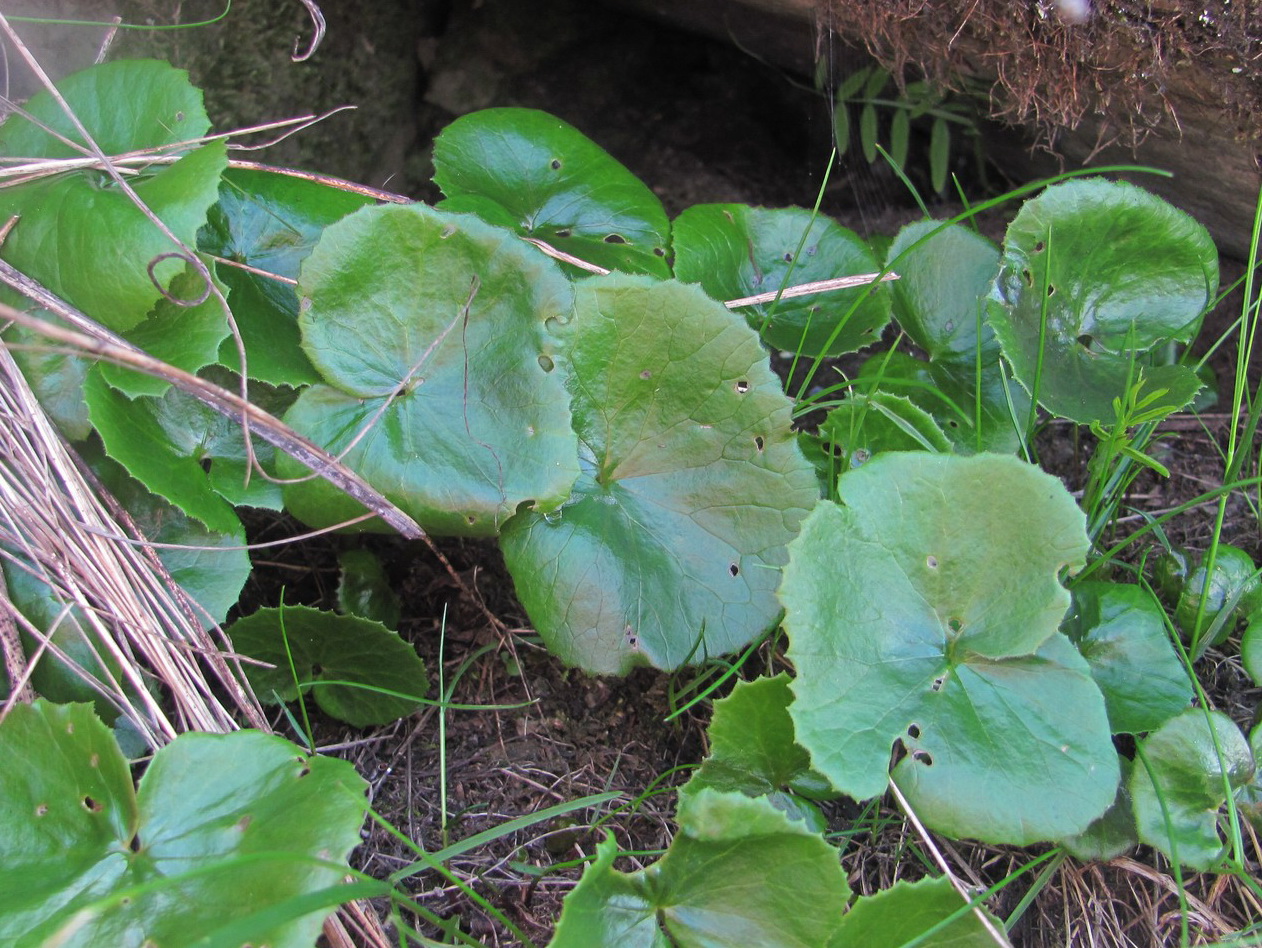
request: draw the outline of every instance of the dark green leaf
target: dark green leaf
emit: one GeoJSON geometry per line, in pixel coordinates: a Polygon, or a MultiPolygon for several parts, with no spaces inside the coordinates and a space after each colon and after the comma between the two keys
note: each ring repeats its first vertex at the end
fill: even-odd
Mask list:
{"type": "Polygon", "coordinates": [[[389,629],[398,630],[401,613],[400,598],[388,581],[380,558],[370,550],[347,550],[339,556],[340,578],[337,594],[339,611],[378,622],[389,629]]]}
{"type": "Polygon", "coordinates": [[[875,161],[877,154],[876,148],[877,144],[878,128],[877,115],[875,106],[869,102],[861,108],[859,125],[860,133],[860,142],[864,158],[870,165],[875,161]]]}
{"type": "Polygon", "coordinates": [[[528,109],[500,108],[465,115],[449,125],[434,142],[435,181],[447,197],[444,208],[481,214],[489,202],[502,210],[489,219],[502,224],[507,213],[518,232],[544,241],[583,260],[612,269],[665,277],[670,274],[664,254],[669,243],[669,222],[660,201],[648,187],[610,155],[567,123],[546,113],[528,109]]]}
{"type": "Polygon", "coordinates": [[[931,129],[929,157],[932,188],[935,194],[942,194],[946,187],[950,166],[950,139],[951,135],[949,123],[941,117],[935,117],[931,129]]]}
{"type": "MultiPolygon", "coordinates": [[[[879,264],[865,241],[830,218],[800,209],[765,209],[736,204],[696,205],[684,211],[674,223],[675,275],[681,282],[698,283],[714,300],[727,301],[780,290],[786,286],[878,271],[879,264]]],[[[813,356],[844,354],[876,341],[889,318],[890,302],[885,285],[828,292],[739,309],[769,346],[813,356]]]]}
{"type": "MultiPolygon", "coordinates": [[[[327,226],[356,210],[373,203],[370,198],[291,176],[262,171],[230,170],[224,174],[217,204],[211,210],[208,224],[199,235],[199,250],[291,280],[297,279],[301,265],[327,226]]],[[[231,289],[229,299],[246,348],[250,377],[278,384],[301,385],[320,380],[301,349],[297,321],[300,303],[294,285],[221,262],[216,271],[231,289]]],[[[224,351],[224,363],[236,367],[236,348],[224,351]]]]}
{"type": "Polygon", "coordinates": [[[1081,861],[1106,861],[1116,858],[1138,845],[1138,839],[1130,790],[1130,777],[1134,765],[1131,760],[1119,757],[1121,775],[1114,802],[1103,815],[1093,822],[1083,833],[1063,839],[1061,843],[1070,854],[1081,861]]]}
{"type": "Polygon", "coordinates": [[[928,451],[948,453],[952,450],[951,442],[933,418],[907,398],[877,391],[870,395],[857,392],[849,396],[830,412],[820,428],[820,437],[837,459],[837,470],[842,471],[861,465],[874,455],[886,451],[928,451]]]}
{"type": "Polygon", "coordinates": [[[235,648],[252,658],[275,665],[274,670],[250,664],[244,667],[257,695],[267,702],[296,700],[300,684],[317,683],[310,689],[319,707],[329,715],[357,727],[388,724],[417,710],[428,686],[424,666],[412,646],[379,622],[350,615],[342,615],[302,606],[262,609],[234,623],[228,630],[235,648]],[[352,682],[366,687],[321,683],[326,681],[352,682]],[[406,697],[380,693],[375,689],[385,689],[406,697]],[[291,654],[295,669],[289,668],[291,654]]]}
{"type": "Polygon", "coordinates": [[[566,329],[575,424],[580,440],[583,469],[570,502],[552,514],[525,513],[506,524],[501,544],[523,605],[551,650],[564,661],[599,673],[622,673],[645,663],[665,670],[740,648],[775,623],[779,610],[774,593],[787,542],[818,495],[813,472],[798,450],[790,422],[790,406],[756,336],[743,321],[694,287],[642,278],[612,277],[579,285],[576,318],[566,329]]]}
{"type": "Polygon", "coordinates": [[[1113,732],[1134,734],[1152,731],[1187,707],[1193,695],[1187,674],[1167,634],[1162,606],[1143,587],[1105,582],[1083,582],[1073,588],[1073,605],[1062,625],[1062,630],[1076,644],[1091,668],[1091,673],[1104,696],[1113,732]]]}
{"type": "Polygon", "coordinates": [[[907,110],[900,108],[895,110],[891,118],[890,139],[888,152],[891,160],[898,169],[905,169],[909,148],[910,126],[910,118],[907,110]]]}

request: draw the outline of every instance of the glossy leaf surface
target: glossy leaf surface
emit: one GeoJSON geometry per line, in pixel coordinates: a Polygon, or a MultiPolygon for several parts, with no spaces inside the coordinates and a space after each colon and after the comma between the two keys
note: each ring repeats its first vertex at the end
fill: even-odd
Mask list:
{"type": "MultiPolygon", "coordinates": [[[[770,209],[737,204],[708,204],[689,207],[673,223],[674,273],[684,283],[698,283],[714,300],[727,301],[777,291],[790,285],[876,272],[880,267],[867,242],[829,217],[798,208],[770,209]]],[[[890,305],[887,286],[861,287],[743,307],[739,310],[769,346],[810,356],[843,354],[875,342],[889,319],[890,305]]]]}
{"type": "Polygon", "coordinates": [[[499,107],[460,117],[447,126],[434,143],[435,181],[447,197],[442,206],[451,211],[469,211],[524,235],[540,239],[562,251],[608,269],[666,277],[670,225],[660,201],[647,186],[600,147],[566,122],[541,111],[499,107]]]}
{"type": "Polygon", "coordinates": [[[1104,696],[1113,733],[1139,734],[1154,730],[1189,705],[1193,694],[1187,675],[1166,631],[1163,609],[1156,599],[1140,586],[1091,581],[1078,584],[1073,591],[1073,605],[1061,628],[1076,645],[1091,667],[1091,673],[1104,696]]]}
{"type": "MultiPolygon", "coordinates": [[[[1123,395],[1128,382],[1153,361],[1148,354],[1167,341],[1187,342],[1196,334],[1203,311],[1216,294],[1218,279],[1217,252],[1206,230],[1186,214],[1144,190],[1129,184],[1093,179],[1056,184],[1024,204],[1007,230],[1001,267],[989,310],[991,323],[1018,378],[1053,413],[1082,423],[1113,418],[1112,399],[1123,395]]],[[[1163,366],[1152,384],[1170,389],[1169,410],[1176,410],[1189,402],[1200,385],[1190,367],[1163,366]]]]}
{"type": "MultiPolygon", "coordinates": [[[[932,878],[910,883],[902,880],[888,888],[858,899],[845,917],[839,931],[828,944],[828,948],[898,948],[921,936],[958,911],[965,903],[946,878],[932,878]]],[[[994,938],[971,910],[916,944],[925,948],[992,948],[995,944],[994,938]]],[[[1002,931],[1002,923],[996,922],[997,927],[1002,931]]]]}

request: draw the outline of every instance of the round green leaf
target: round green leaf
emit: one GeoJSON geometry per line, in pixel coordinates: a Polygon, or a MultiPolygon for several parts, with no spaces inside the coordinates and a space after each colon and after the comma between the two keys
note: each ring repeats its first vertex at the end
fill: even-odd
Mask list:
{"type": "MultiPolygon", "coordinates": [[[[1202,313],[1215,296],[1218,280],[1217,251],[1202,225],[1152,194],[1130,184],[1091,179],[1056,184],[1023,205],[1007,230],[1000,273],[996,280],[990,308],[991,324],[1016,375],[1030,391],[1038,379],[1038,401],[1052,413],[1084,423],[1114,418],[1113,403],[1151,362],[1150,353],[1169,341],[1187,342],[1196,334],[1202,313]]],[[[1170,411],[1186,405],[1200,385],[1190,368],[1167,366],[1160,385],[1171,390],[1170,411]]]]}
{"type": "MultiPolygon", "coordinates": [[[[20,948],[49,944],[138,947],[149,944],[185,944],[263,909],[339,883],[362,822],[364,782],[346,761],[307,756],[286,740],[248,730],[225,735],[186,734],[157,752],[135,794],[125,761],[111,735],[86,705],[58,706],[39,703],[15,706],[0,726],[0,753],[23,766],[0,768],[0,857],[7,869],[0,881],[0,942],[20,948]]],[[[286,948],[312,945],[325,913],[318,913],[252,928],[243,940],[286,948]]]]}
{"type": "Polygon", "coordinates": [[[1129,780],[1139,838],[1184,865],[1202,871],[1214,868],[1225,848],[1217,830],[1218,812],[1225,800],[1223,775],[1233,788],[1246,786],[1254,777],[1255,765],[1248,741],[1232,720],[1219,712],[1193,708],[1173,718],[1139,744],[1142,754],[1136,760],[1129,780]]]}
{"type": "Polygon", "coordinates": [[[473,113],[454,120],[434,142],[435,181],[447,197],[445,209],[474,212],[497,224],[511,223],[518,232],[544,241],[587,262],[617,270],[668,277],[666,257],[670,225],[660,201],[647,186],[601,148],[566,122],[538,110],[500,107],[473,113]]]}
{"type": "Polygon", "coordinates": [[[708,946],[775,946],[785,948],[815,948],[827,944],[838,925],[850,892],[835,851],[822,838],[774,808],[766,799],[706,789],[680,803],[680,830],[664,857],[649,868],[628,874],[612,869],[618,850],[611,837],[599,845],[595,861],[566,900],[551,948],[658,948],[667,943],[685,948],[708,946]]]}
{"type": "MultiPolygon", "coordinates": [[[[230,170],[224,173],[217,204],[210,211],[207,225],[199,234],[199,249],[235,263],[244,264],[284,278],[297,279],[299,268],[327,226],[372,202],[370,198],[291,176],[262,171],[230,170]]],[[[229,300],[247,353],[249,377],[277,384],[300,385],[320,381],[301,348],[298,326],[299,300],[295,287],[282,281],[221,262],[216,269],[219,276],[230,288],[229,300]]],[[[225,365],[237,365],[235,346],[224,352],[225,365]]]]}
{"type": "Polygon", "coordinates": [[[1056,629],[1070,601],[1057,576],[1082,564],[1088,547],[1083,516],[1059,481],[1012,457],[985,455],[969,458],[904,451],[880,456],[841,477],[838,487],[843,507],[825,501],[815,508],[792,545],[780,593],[791,643],[788,655],[798,671],[790,713],[813,765],[840,790],[862,800],[885,791],[892,746],[904,752],[892,775],[926,824],[953,835],[1022,844],[1078,833],[1110,804],[1117,784],[1117,765],[1102,697],[1080,655],[1056,629]]]}
{"type": "Polygon", "coordinates": [[[979,344],[983,350],[984,362],[992,362],[997,345],[989,325],[985,323],[985,303],[999,266],[999,251],[992,242],[961,225],[926,220],[903,226],[887,251],[886,266],[901,277],[889,285],[894,317],[916,345],[925,350],[930,360],[941,358],[972,364],[979,344]]]}
{"type": "MultiPolygon", "coordinates": [[[[305,309],[300,319],[304,350],[328,384],[308,388],[286,415],[286,422],[338,456],[431,533],[494,536],[503,521],[524,505],[547,512],[565,501],[579,469],[555,328],[571,318],[572,286],[553,262],[507,232],[474,218],[413,205],[368,208],[331,225],[303,266],[301,286],[305,309]]],[[[363,513],[361,506],[321,479],[308,479],[285,488],[286,508],[312,526],[329,526],[363,513]]],[[[293,477],[306,473],[299,463],[282,457],[281,473],[293,477]]]]}
{"type": "Polygon", "coordinates": [[[1062,631],[1075,643],[1091,668],[1091,673],[1104,696],[1113,733],[1137,734],[1152,731],[1187,707],[1193,695],[1187,675],[1166,631],[1164,611],[1155,598],[1141,586],[1099,582],[1083,582],[1073,588],[1073,605],[1062,626],[1062,631]]]}
{"type": "Polygon", "coordinates": [[[564,661],[597,673],[624,673],[638,664],[668,669],[738,649],[774,624],[779,612],[774,593],[787,542],[819,494],[812,469],[799,452],[791,427],[790,406],[755,334],[739,318],[692,286],[632,277],[611,277],[578,285],[576,320],[566,329],[570,385],[583,468],[570,502],[552,514],[525,513],[507,523],[500,543],[522,603],[550,649],[564,661]]]}
{"type": "Polygon", "coordinates": [[[814,795],[831,796],[826,780],[810,770],[809,756],[794,740],[793,723],[787,712],[791,697],[788,675],[782,674],[775,677],[738,682],[730,695],[716,702],[708,730],[710,753],[680,792],[681,799],[708,787],[719,790],[740,792],[750,796],[767,796],[777,808],[822,830],[824,821],[817,808],[793,794],[801,786],[814,795]]]}
{"type": "Polygon", "coordinates": [[[1256,615],[1250,618],[1242,636],[1241,645],[1241,658],[1244,669],[1253,681],[1255,686],[1262,687],[1262,616],[1256,615]]]}
{"type": "Polygon", "coordinates": [[[912,941],[923,948],[995,948],[995,939],[971,910],[928,937],[921,937],[961,908],[965,903],[947,878],[938,877],[909,882],[900,879],[892,886],[856,900],[833,939],[828,944],[828,948],[898,948],[912,941]]]}
{"type": "MultiPolygon", "coordinates": [[[[738,204],[712,204],[689,207],[673,223],[674,274],[681,282],[698,283],[714,300],[727,301],[774,291],[790,285],[876,272],[880,267],[866,241],[826,216],[795,208],[777,209],[754,208],[738,204]]],[[[812,356],[845,354],[875,342],[889,319],[890,303],[885,285],[822,293],[739,309],[769,346],[812,356]]]]}
{"type": "Polygon", "coordinates": [[[1202,597],[1207,599],[1200,626],[1202,648],[1222,644],[1234,630],[1236,616],[1247,616],[1258,604],[1262,589],[1257,567],[1248,553],[1238,547],[1227,544],[1218,544],[1206,592],[1207,562],[1195,566],[1187,577],[1179,594],[1175,612],[1175,621],[1189,639],[1196,628],[1196,621],[1202,597]]]}
{"type": "Polygon", "coordinates": [[[424,665],[410,644],[375,620],[328,612],[303,606],[288,606],[280,608],[264,608],[232,624],[228,631],[234,645],[241,653],[277,667],[244,666],[255,691],[263,701],[293,701],[299,696],[299,685],[316,684],[310,689],[319,707],[331,716],[357,727],[387,724],[414,712],[428,687],[424,665]],[[349,684],[322,684],[326,682],[353,682],[349,684]]]}

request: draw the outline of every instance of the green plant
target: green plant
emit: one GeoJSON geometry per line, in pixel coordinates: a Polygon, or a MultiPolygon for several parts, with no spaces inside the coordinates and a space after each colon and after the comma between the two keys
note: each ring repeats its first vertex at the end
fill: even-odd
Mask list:
{"type": "MultiPolygon", "coordinates": [[[[21,357],[54,418],[127,505],[207,547],[180,573],[210,622],[223,621],[247,576],[238,506],[281,508],[316,528],[498,538],[522,604],[551,653],[592,673],[671,669],[747,650],[705,693],[740,675],[744,657],[783,622],[793,674],[741,683],[715,707],[711,755],[680,794],[679,836],[656,865],[622,874],[608,839],[565,908],[556,943],[732,941],[827,945],[985,937],[996,922],[945,876],[848,903],[850,893],[816,803],[840,793],[865,801],[891,791],[918,827],[1005,844],[1062,843],[1071,852],[1102,859],[1141,839],[1196,868],[1241,867],[1237,809],[1255,806],[1254,753],[1233,723],[1209,713],[1186,669],[1253,594],[1241,571],[1220,596],[1187,563],[1175,615],[1193,642],[1186,666],[1174,652],[1160,605],[1143,587],[1097,580],[1119,551],[1101,549],[1138,471],[1164,472],[1147,451],[1155,424],[1192,402],[1201,381],[1168,353],[1193,338],[1218,286],[1214,247],[1201,226],[1138,187],[1092,178],[1028,187],[1001,248],[954,221],[908,224],[883,251],[815,211],[701,204],[670,221],[651,190],[576,130],[543,112],[501,108],[457,119],[434,144],[439,206],[374,201],[327,184],[230,166],[187,79],[160,63],[115,63],[72,77],[63,93],[111,162],[90,162],[42,127],[79,134],[48,96],[0,128],[0,154],[47,160],[29,179],[0,192],[0,214],[20,214],[2,257],[42,286],[42,317],[7,310],[22,327],[5,338],[76,340],[57,319],[98,333],[87,351],[111,358],[86,367],[34,346],[21,357]],[[1041,411],[1088,426],[1099,439],[1081,509],[1061,482],[1024,460],[1041,411]],[[901,330],[898,346],[869,356],[856,376],[808,388],[829,359],[875,343],[892,318],[901,330]],[[771,368],[767,348],[789,350],[811,366],[794,399],[771,368]],[[1137,759],[1118,758],[1115,735],[1138,737],[1137,759]],[[863,277],[830,296],[812,283],[854,276],[863,277]],[[128,342],[160,356],[181,373],[136,356],[128,342]],[[87,248],[79,267],[56,260],[73,246],[87,248]],[[826,415],[812,432],[793,427],[814,410],[826,415]],[[1225,850],[1216,813],[1226,805],[1231,829],[1225,850]],[[284,451],[241,437],[246,426],[284,451]]],[[[251,674],[259,691],[288,702],[310,690],[320,708],[357,726],[410,714],[424,698],[424,666],[392,628],[400,615],[378,565],[348,555],[336,615],[300,606],[261,610],[229,628],[237,647],[276,666],[251,674]]],[[[13,599],[34,624],[51,626],[60,610],[15,577],[13,599]]],[[[1226,571],[1233,554],[1215,542],[1202,575],[1226,571]]],[[[446,847],[408,869],[442,872],[446,847]]],[[[450,708],[451,688],[440,674],[440,706],[450,708]]],[[[1245,461],[1228,451],[1233,483],[1245,461]]]]}

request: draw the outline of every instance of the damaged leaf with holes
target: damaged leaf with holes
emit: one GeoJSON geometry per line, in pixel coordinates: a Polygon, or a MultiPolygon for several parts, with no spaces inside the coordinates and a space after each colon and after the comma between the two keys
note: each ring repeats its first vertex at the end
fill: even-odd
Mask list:
{"type": "Polygon", "coordinates": [[[605,269],[667,277],[670,273],[666,258],[670,232],[669,220],[659,199],[643,182],[591,140],[563,120],[538,110],[495,107],[460,117],[447,126],[434,142],[435,181],[447,198],[439,205],[446,210],[472,212],[488,221],[545,242],[563,252],[605,269]]]}
{"type": "MultiPolygon", "coordinates": [[[[328,227],[302,268],[300,286],[305,308],[300,319],[304,351],[326,382],[305,389],[284,419],[351,467],[432,534],[491,536],[521,507],[550,512],[568,497],[579,468],[557,331],[573,311],[573,287],[555,263],[507,231],[473,217],[412,205],[366,208],[328,227]]],[[[286,456],[280,460],[281,476],[305,478],[284,488],[286,509],[313,527],[333,526],[364,513],[360,505],[286,456]]]]}
{"type": "MultiPolygon", "coordinates": [[[[675,220],[672,230],[675,277],[685,283],[697,283],[715,300],[726,301],[781,291],[791,285],[875,273],[880,267],[866,240],[826,216],[797,208],[771,209],[735,204],[709,204],[690,207],[675,220]]],[[[841,355],[876,342],[889,319],[890,306],[887,286],[879,284],[745,306],[739,310],[768,346],[813,357],[841,355]]]]}
{"type": "Polygon", "coordinates": [[[739,649],[775,625],[780,610],[774,595],[790,538],[819,495],[813,471],[798,449],[791,426],[790,405],[755,333],[737,316],[693,286],[641,277],[613,276],[578,284],[575,319],[563,331],[582,471],[569,502],[552,512],[524,512],[507,523],[500,541],[520,599],[551,652],[566,662],[596,673],[622,674],[641,664],[669,670],[739,649]]]}
{"type": "Polygon", "coordinates": [[[231,928],[237,945],[249,942],[285,948],[309,948],[319,933],[324,916],[340,902],[369,893],[343,883],[365,812],[364,781],[346,761],[310,756],[283,739],[249,730],[226,734],[187,733],[156,753],[136,789],[115,739],[86,705],[51,705],[42,701],[14,707],[0,724],[0,753],[24,766],[0,768],[0,858],[7,869],[0,879],[0,943],[20,948],[52,944],[75,946],[189,944],[231,928]],[[289,911],[276,911],[304,898],[289,911]]]}
{"type": "Polygon", "coordinates": [[[1155,404],[1168,414],[1189,404],[1201,385],[1191,367],[1168,364],[1167,345],[1191,343],[1218,288],[1218,253],[1205,228],[1188,215],[1143,189],[1126,183],[1094,179],[1055,184],[1023,205],[1006,232],[1002,261],[989,306],[989,319],[1018,380],[1048,411],[1083,424],[1114,419],[1113,398],[1121,398],[1143,376],[1150,390],[1166,389],[1163,400],[1155,404]]]}
{"type": "Polygon", "coordinates": [[[820,502],[792,544],[780,592],[790,644],[788,655],[798,673],[791,710],[797,741],[810,752],[812,765],[838,789],[862,801],[883,793],[891,776],[926,825],[953,836],[1024,845],[1080,832],[1113,801],[1119,768],[1103,699],[1085,660],[1057,628],[1071,600],[1057,575],[1081,567],[1089,547],[1083,515],[1059,481],[1012,457],[986,454],[969,457],[898,451],[880,456],[839,478],[839,503],[820,502]]]}

